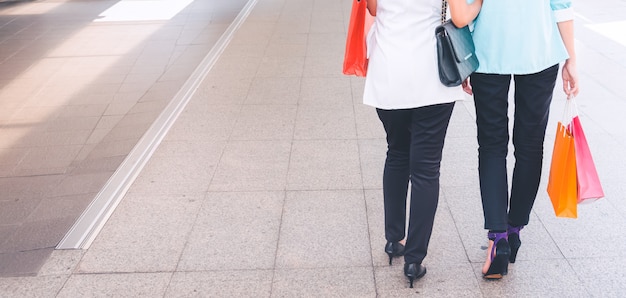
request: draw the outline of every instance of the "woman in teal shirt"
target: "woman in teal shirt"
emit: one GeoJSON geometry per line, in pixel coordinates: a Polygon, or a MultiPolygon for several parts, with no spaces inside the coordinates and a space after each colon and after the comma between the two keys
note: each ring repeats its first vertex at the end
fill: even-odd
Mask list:
{"type": "Polygon", "coordinates": [[[521,243],[519,235],[522,228],[528,224],[529,216],[536,197],[540,181],[543,155],[543,146],[550,105],[560,64],[564,61],[562,72],[563,88],[568,97],[578,95],[578,86],[573,31],[573,11],[569,0],[536,0],[530,1],[508,0],[484,0],[480,14],[474,24],[473,36],[480,65],[478,69],[464,86],[465,91],[474,95],[478,133],[479,171],[480,186],[485,223],[484,228],[488,230],[489,247],[483,273],[486,279],[498,279],[507,273],[508,264],[514,262],[521,243]],[[507,112],[509,89],[511,77],[514,81],[514,101],[515,106],[513,140],[515,161],[510,196],[508,190],[506,159],[508,152],[509,133],[507,112]]]}

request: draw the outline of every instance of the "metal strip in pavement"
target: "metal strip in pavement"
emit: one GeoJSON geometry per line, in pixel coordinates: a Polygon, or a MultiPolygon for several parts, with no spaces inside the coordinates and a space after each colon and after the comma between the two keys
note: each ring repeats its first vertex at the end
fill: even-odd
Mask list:
{"type": "Polygon", "coordinates": [[[222,35],[211,50],[204,58],[172,100],[131,151],[119,167],[59,243],[55,249],[88,249],[91,244],[112,214],[130,187],[187,104],[201,83],[231,40],[234,34],[248,17],[258,0],[249,0],[231,24],[222,35]]]}

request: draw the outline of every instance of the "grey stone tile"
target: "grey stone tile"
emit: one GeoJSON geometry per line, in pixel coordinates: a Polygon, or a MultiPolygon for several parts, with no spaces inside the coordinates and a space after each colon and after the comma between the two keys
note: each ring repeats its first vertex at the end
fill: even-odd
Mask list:
{"type": "Polygon", "coordinates": [[[48,146],[46,147],[68,146],[72,145],[77,146],[85,143],[91,132],[90,130],[81,128],[80,126],[76,126],[74,130],[56,131],[35,131],[31,132],[20,141],[19,147],[41,147],[48,146]]]}
{"type": "Polygon", "coordinates": [[[251,44],[247,43],[233,44],[231,43],[224,51],[220,57],[226,57],[230,58],[237,57],[244,57],[248,58],[252,57],[258,59],[266,55],[267,49],[271,46],[267,44],[251,44]]]}
{"type": "MultiPolygon", "coordinates": [[[[388,257],[384,252],[384,247],[386,243],[384,221],[384,208],[383,193],[382,189],[377,189],[375,190],[365,190],[364,193],[366,202],[368,226],[370,238],[371,246],[372,263],[376,266],[384,266],[388,265],[388,257]]],[[[394,258],[393,262],[393,266],[400,266],[404,264],[403,258],[394,258]]]]}
{"type": "Polygon", "coordinates": [[[0,225],[0,247],[4,247],[4,245],[6,242],[19,226],[18,224],[4,224],[0,225]]]}
{"type": "Polygon", "coordinates": [[[377,139],[364,139],[358,141],[359,147],[359,152],[363,184],[364,189],[382,189],[382,180],[386,156],[387,146],[385,140],[377,139]]]}
{"type": "Polygon", "coordinates": [[[414,288],[409,287],[408,279],[403,275],[403,266],[385,266],[375,267],[375,274],[378,297],[485,297],[481,292],[479,285],[476,280],[472,267],[468,264],[456,264],[458,265],[438,266],[432,266],[424,265],[428,268],[425,276],[414,282],[414,288]]]}
{"type": "Polygon", "coordinates": [[[314,105],[299,105],[295,128],[294,138],[302,140],[305,139],[356,139],[356,131],[354,113],[352,105],[336,105],[332,106],[314,105]]]}
{"type": "Polygon", "coordinates": [[[5,297],[32,297],[43,298],[48,297],[52,298],[56,296],[59,291],[67,280],[69,276],[65,275],[51,275],[53,276],[23,277],[0,278],[0,296],[5,297]]]}
{"type": "Polygon", "coordinates": [[[266,48],[263,54],[266,57],[304,57],[306,54],[306,44],[276,44],[272,43],[266,48]]]}
{"type": "Polygon", "coordinates": [[[88,156],[90,158],[101,158],[119,156],[125,156],[133,149],[137,142],[138,138],[136,139],[129,139],[109,141],[105,141],[98,143],[98,146],[95,146],[88,156]]]}
{"type": "Polygon", "coordinates": [[[113,172],[121,165],[125,158],[125,156],[120,156],[110,157],[91,159],[87,159],[88,153],[86,152],[80,152],[85,154],[85,159],[80,160],[77,158],[74,163],[75,168],[70,172],[73,174],[85,174],[97,172],[113,172]]]}
{"type": "Polygon", "coordinates": [[[128,274],[73,274],[56,297],[152,297],[162,297],[165,291],[173,273],[130,273],[128,274]]]}
{"type": "Polygon", "coordinates": [[[58,218],[26,220],[18,226],[13,234],[0,249],[0,253],[21,252],[27,252],[40,249],[45,249],[54,247],[72,225],[79,214],[72,216],[68,215],[58,218]]]}
{"type": "Polygon", "coordinates": [[[626,240],[623,235],[607,232],[617,226],[624,226],[624,218],[608,201],[600,200],[590,204],[579,205],[578,219],[556,218],[551,204],[546,194],[540,194],[537,199],[534,210],[549,234],[558,247],[563,256],[567,258],[614,257],[618,257],[623,256],[626,240]],[[588,243],[603,243],[604,249],[599,250],[588,243]]]}
{"type": "Polygon", "coordinates": [[[452,267],[461,264],[465,264],[469,261],[465,246],[460,235],[466,231],[458,230],[457,224],[454,219],[445,200],[445,194],[440,194],[440,199],[435,219],[431,238],[428,249],[428,254],[424,262],[425,265],[431,267],[452,267]]]}
{"type": "MultiPolygon", "coordinates": [[[[365,78],[361,77],[352,76],[350,77],[351,83],[351,87],[353,98],[353,103],[356,104],[363,104],[363,96],[365,85],[365,78]]],[[[368,106],[366,106],[372,109],[375,109],[372,107],[368,106]]]]}
{"type": "MultiPolygon", "coordinates": [[[[307,56],[319,57],[323,59],[329,59],[340,58],[343,60],[343,55],[345,51],[346,33],[340,32],[317,32],[312,27],[312,31],[309,35],[309,40],[307,52],[307,56]]],[[[332,26],[336,26],[336,22],[330,25],[332,26]]],[[[314,25],[315,26],[320,27],[319,23],[314,25]]],[[[318,28],[322,30],[328,30],[325,28],[318,28]]],[[[343,61],[339,64],[343,66],[343,61]]],[[[341,69],[340,70],[339,74],[342,74],[341,69]]]]}
{"type": "Polygon", "coordinates": [[[224,142],[218,142],[216,144],[206,148],[206,152],[202,155],[194,156],[153,157],[142,170],[142,173],[136,180],[129,191],[135,193],[184,194],[189,194],[205,192],[208,189],[209,183],[215,172],[219,156],[224,146],[224,142]]]}
{"type": "Polygon", "coordinates": [[[304,77],[324,77],[328,78],[335,77],[337,78],[344,77],[342,66],[343,64],[343,54],[338,54],[333,56],[307,56],[304,65],[304,69],[302,75],[304,77]]]}
{"type": "Polygon", "coordinates": [[[303,33],[296,33],[280,32],[276,31],[272,36],[270,42],[270,46],[275,45],[279,46],[286,45],[302,45],[306,46],[309,38],[309,34],[303,33]]]}
{"type": "Polygon", "coordinates": [[[288,192],[283,215],[276,267],[281,268],[312,268],[362,266],[367,266],[371,264],[365,204],[362,191],[358,190],[347,190],[345,191],[300,191],[288,192]]]}
{"type": "Polygon", "coordinates": [[[271,78],[255,78],[251,85],[250,90],[245,100],[245,104],[278,104],[285,105],[298,103],[301,89],[301,79],[296,77],[289,77],[271,78]]]}
{"type": "Polygon", "coordinates": [[[201,195],[153,195],[129,194],[120,204],[82,259],[76,271],[84,273],[141,272],[154,272],[171,271],[175,269],[202,202],[201,195]],[[128,227],[134,227],[130,231],[128,227]]]}
{"type": "Polygon", "coordinates": [[[48,132],[63,131],[70,131],[75,130],[78,126],[83,130],[91,130],[95,128],[98,123],[100,119],[99,115],[89,117],[85,116],[65,117],[60,117],[50,121],[46,121],[46,129],[48,132]]]}
{"type": "Polygon", "coordinates": [[[82,147],[81,145],[74,145],[72,146],[65,146],[39,147],[31,148],[20,164],[15,167],[14,171],[14,175],[21,175],[28,176],[52,174],[60,174],[65,173],[67,168],[80,151],[82,147]]]}
{"type": "Polygon", "coordinates": [[[227,144],[225,149],[209,187],[209,191],[242,191],[265,190],[284,190],[285,187],[291,147],[291,142],[287,141],[232,141],[227,144]]]}
{"type": "MultiPolygon", "coordinates": [[[[622,282],[626,279],[625,262],[623,256],[612,258],[580,258],[568,260],[590,295],[596,297],[619,297],[626,293],[626,285],[622,282]]],[[[605,250],[605,248],[597,247],[600,250],[605,250]]]]}
{"type": "Polygon", "coordinates": [[[233,140],[289,140],[293,138],[294,130],[296,119],[297,106],[293,105],[246,105],[243,108],[235,125],[231,138],[233,140]]]}
{"type": "Polygon", "coordinates": [[[358,153],[358,145],[356,140],[313,140],[309,141],[294,141],[292,150],[287,179],[287,189],[292,190],[315,190],[338,189],[362,189],[362,185],[360,164],[358,153]]]}
{"type": "Polygon", "coordinates": [[[257,72],[256,76],[262,78],[266,77],[277,78],[298,78],[302,76],[305,62],[305,57],[266,57],[268,56],[262,58],[261,63],[257,72]]]}
{"type": "Polygon", "coordinates": [[[239,270],[231,271],[222,270],[218,271],[184,272],[175,272],[166,293],[164,297],[208,297],[212,296],[217,297],[269,297],[272,290],[272,282],[273,272],[268,270],[239,270]]]}
{"type": "Polygon", "coordinates": [[[243,270],[270,269],[274,267],[276,250],[285,192],[209,192],[202,207],[176,270],[183,271],[214,270],[243,270]]]}
{"type": "Polygon", "coordinates": [[[230,137],[235,121],[241,110],[241,106],[237,105],[212,105],[210,109],[198,110],[185,110],[179,117],[169,131],[164,140],[169,141],[176,141],[185,140],[189,141],[201,138],[205,140],[226,140],[230,137]]]}
{"type": "Polygon", "coordinates": [[[475,263],[474,266],[479,285],[484,297],[517,297],[521,296],[528,297],[590,297],[590,293],[575,272],[567,260],[536,260],[534,261],[518,261],[514,264],[509,266],[508,273],[502,280],[496,281],[483,280],[481,273],[482,263],[475,263]]]}
{"type": "Polygon", "coordinates": [[[80,215],[83,211],[96,195],[96,193],[87,193],[83,194],[80,194],[56,197],[44,197],[33,211],[26,219],[30,221],[63,219],[67,217],[74,217],[80,215]]]}
{"type": "Polygon", "coordinates": [[[352,105],[352,95],[350,86],[351,82],[349,78],[304,78],[303,77],[299,104],[316,105],[320,105],[336,107],[342,105],[352,105]]]}
{"type": "Polygon", "coordinates": [[[43,198],[39,197],[27,198],[13,198],[8,196],[0,201],[0,224],[4,225],[19,224],[25,221],[28,216],[33,213],[43,198]]]}
{"type": "Polygon", "coordinates": [[[308,297],[312,296],[323,297],[376,297],[377,295],[373,273],[371,267],[340,267],[338,268],[300,269],[292,269],[276,270],[272,290],[272,297],[308,297]]]}
{"type": "Polygon", "coordinates": [[[62,181],[58,183],[53,191],[49,192],[48,197],[54,197],[69,196],[79,194],[86,194],[99,192],[104,183],[109,180],[113,172],[98,172],[82,174],[71,174],[66,176],[62,181]]]}
{"type": "Polygon", "coordinates": [[[196,107],[205,109],[210,107],[215,104],[233,104],[235,105],[242,104],[245,100],[253,80],[252,78],[223,78],[215,76],[211,76],[203,81],[194,94],[191,100],[187,105],[187,109],[192,109],[196,107]]]}
{"type": "MultiPolygon", "coordinates": [[[[323,18],[317,18],[319,19],[314,18],[311,23],[311,33],[334,33],[343,29],[344,29],[344,22],[340,19],[334,19],[330,20],[323,18]]],[[[341,48],[338,46],[332,48],[336,49],[341,48]]],[[[325,53],[329,52],[326,49],[325,53]]],[[[345,47],[345,41],[344,44],[345,47]]]]}
{"type": "Polygon", "coordinates": [[[445,141],[442,158],[441,167],[441,179],[440,183],[444,186],[459,187],[459,186],[474,187],[479,188],[478,165],[478,153],[476,145],[476,139],[473,137],[447,137],[445,141]]]}
{"type": "Polygon", "coordinates": [[[274,31],[275,25],[273,22],[260,22],[253,24],[243,24],[239,29],[236,34],[236,38],[242,42],[249,43],[255,43],[256,40],[260,41],[269,39],[274,31]]]}
{"type": "Polygon", "coordinates": [[[256,77],[255,76],[261,64],[261,60],[257,57],[251,56],[253,57],[230,56],[232,57],[223,57],[217,61],[215,65],[212,67],[211,72],[212,75],[218,75],[223,77],[248,78],[256,77]]]}
{"type": "Polygon", "coordinates": [[[10,177],[16,165],[18,165],[23,158],[27,154],[28,150],[27,148],[17,148],[13,149],[9,148],[4,149],[3,147],[0,157],[0,177],[10,177]]]}
{"type": "MultiPolygon", "coordinates": [[[[261,28],[261,30],[265,30],[266,32],[260,32],[251,25],[242,26],[237,33],[231,40],[230,42],[233,46],[248,45],[252,44],[261,47],[266,47],[269,43],[271,33],[266,31],[266,28],[261,28]]],[[[267,23],[260,22],[255,24],[256,26],[266,27],[267,23]]]]}
{"type": "Polygon", "coordinates": [[[385,139],[386,135],[384,128],[382,124],[378,118],[375,108],[361,104],[354,104],[354,110],[356,123],[357,135],[359,139],[385,139]]]}
{"type": "Polygon", "coordinates": [[[52,252],[53,248],[42,249],[32,250],[20,252],[0,253],[0,277],[13,276],[35,276],[43,264],[52,252]]]}
{"type": "Polygon", "coordinates": [[[50,256],[39,271],[38,276],[62,276],[66,275],[68,276],[72,274],[80,261],[85,252],[85,250],[74,249],[76,250],[54,250],[50,256]]]}

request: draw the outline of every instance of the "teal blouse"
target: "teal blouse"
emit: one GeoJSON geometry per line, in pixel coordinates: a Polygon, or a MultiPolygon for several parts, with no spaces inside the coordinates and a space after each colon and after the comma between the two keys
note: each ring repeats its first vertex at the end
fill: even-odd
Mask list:
{"type": "Polygon", "coordinates": [[[480,65],[477,72],[495,74],[528,74],[537,73],[569,58],[556,23],[573,19],[573,10],[571,6],[571,1],[563,0],[483,0],[483,5],[480,13],[473,24],[473,37],[476,49],[476,54],[480,65]]]}

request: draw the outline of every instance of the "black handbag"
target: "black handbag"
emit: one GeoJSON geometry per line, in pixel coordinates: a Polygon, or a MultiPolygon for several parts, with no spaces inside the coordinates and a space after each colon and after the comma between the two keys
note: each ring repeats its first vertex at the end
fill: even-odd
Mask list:
{"type": "Polygon", "coordinates": [[[450,20],[446,21],[447,1],[442,0],[442,24],[436,28],[435,33],[437,43],[438,67],[440,80],[443,85],[450,87],[461,85],[464,80],[478,68],[479,64],[475,51],[473,40],[468,26],[461,28],[457,28],[450,20]]]}

